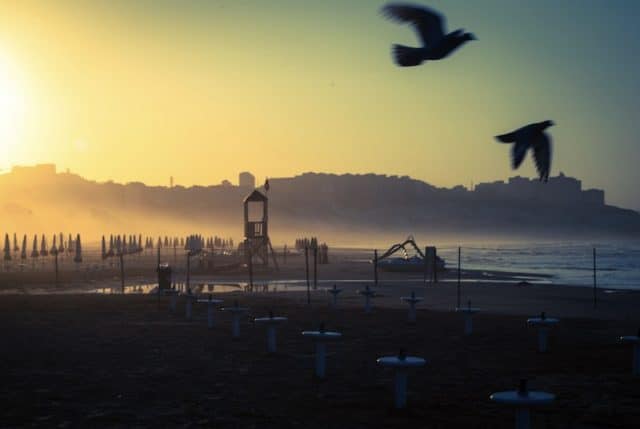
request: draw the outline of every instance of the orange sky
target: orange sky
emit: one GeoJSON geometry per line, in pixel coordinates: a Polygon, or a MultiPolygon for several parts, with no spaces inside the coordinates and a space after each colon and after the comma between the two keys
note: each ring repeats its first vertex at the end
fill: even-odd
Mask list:
{"type": "MultiPolygon", "coordinates": [[[[60,1],[54,2],[3,2],[0,9],[0,168],[51,161],[91,179],[168,184],[171,174],[182,185],[217,183],[226,178],[236,182],[238,171],[251,170],[261,182],[265,176],[287,176],[307,171],[399,174],[415,177],[443,187],[510,177],[508,147],[494,143],[491,137],[531,121],[553,119],[558,125],[550,130],[556,142],[552,175],[561,171],[584,180],[586,187],[606,188],[609,202],[640,209],[637,143],[633,140],[637,65],[626,60],[637,51],[637,36],[626,51],[602,47],[610,39],[633,36],[625,21],[628,11],[589,1],[550,6],[553,2],[486,1],[482,7],[463,1],[432,1],[431,5],[447,13],[451,29],[465,27],[479,37],[445,61],[411,69],[399,69],[390,62],[390,43],[417,44],[410,28],[385,21],[377,14],[382,1],[182,1],[60,1]],[[539,22],[546,22],[545,33],[540,35],[539,22]]],[[[531,159],[517,173],[535,177],[531,159]]]]}

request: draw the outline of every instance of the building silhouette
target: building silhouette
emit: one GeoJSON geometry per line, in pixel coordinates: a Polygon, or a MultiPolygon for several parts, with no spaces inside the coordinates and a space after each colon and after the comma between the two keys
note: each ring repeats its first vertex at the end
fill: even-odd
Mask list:
{"type": "Polygon", "coordinates": [[[536,201],[553,204],[574,204],[605,205],[605,194],[603,190],[595,189],[582,190],[582,181],[566,176],[561,172],[558,176],[550,177],[547,183],[543,183],[538,180],[517,176],[509,178],[508,182],[500,181],[477,184],[472,192],[477,197],[489,200],[501,199],[515,201],[536,201]]]}
{"type": "Polygon", "coordinates": [[[244,188],[252,190],[255,189],[255,176],[253,175],[249,172],[243,172],[239,173],[239,186],[240,188],[244,188]]]}

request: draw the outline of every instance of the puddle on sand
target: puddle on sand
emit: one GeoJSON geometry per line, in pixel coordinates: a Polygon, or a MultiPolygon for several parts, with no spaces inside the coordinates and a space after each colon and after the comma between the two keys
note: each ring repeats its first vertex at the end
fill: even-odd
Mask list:
{"type": "MultiPolygon", "coordinates": [[[[192,292],[196,294],[243,292],[250,293],[307,292],[306,280],[293,280],[283,280],[260,282],[254,283],[253,287],[246,282],[194,282],[191,286],[192,292]]],[[[120,285],[88,288],[73,287],[56,289],[48,288],[13,288],[0,290],[0,294],[26,294],[31,295],[56,294],[122,294],[122,289],[120,285]]],[[[371,285],[372,281],[344,279],[336,279],[332,280],[322,280],[318,282],[319,286],[315,290],[312,285],[309,289],[313,292],[325,292],[334,285],[345,285],[363,286],[367,284],[371,285]]],[[[124,286],[124,294],[151,294],[157,291],[157,283],[141,283],[140,284],[124,286]]],[[[378,286],[382,288],[409,283],[417,284],[422,283],[422,279],[412,278],[400,280],[381,281],[378,286]]],[[[461,283],[481,283],[514,284],[518,281],[498,279],[461,279],[461,283]]],[[[531,284],[552,284],[551,279],[525,278],[531,284]]],[[[437,282],[444,284],[456,283],[457,279],[445,279],[437,282]]],[[[184,283],[176,285],[180,291],[184,290],[184,283]]]]}

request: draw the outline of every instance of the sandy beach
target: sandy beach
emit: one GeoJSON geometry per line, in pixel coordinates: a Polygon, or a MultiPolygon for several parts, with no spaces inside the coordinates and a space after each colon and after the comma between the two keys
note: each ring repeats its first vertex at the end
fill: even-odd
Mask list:
{"type": "Polygon", "coordinates": [[[456,286],[420,288],[417,292],[427,300],[419,307],[416,325],[406,323],[407,313],[388,286],[382,287],[372,314],[364,314],[361,297],[347,290],[338,310],[330,309],[326,293],[314,292],[312,306],[306,305],[306,293],[221,293],[215,295],[229,303],[236,299],[250,310],[239,340],[231,339],[229,315],[217,312],[217,328],[207,329],[205,305],[196,305],[192,322],[184,321],[184,304],[180,301],[176,314],[170,314],[168,299],[149,295],[91,294],[44,295],[5,295],[0,302],[0,331],[3,339],[2,366],[6,370],[2,389],[3,427],[301,427],[322,428],[345,427],[401,427],[405,425],[432,428],[465,427],[512,428],[514,410],[492,404],[487,398],[492,392],[516,388],[519,378],[528,378],[532,389],[549,391],[558,395],[556,403],[532,413],[534,427],[563,428],[637,427],[640,416],[640,384],[630,376],[631,349],[616,342],[618,336],[637,332],[638,316],[610,317],[624,313],[613,309],[626,303],[637,308],[638,294],[608,295],[596,312],[587,310],[589,299],[567,298],[568,291],[586,292],[581,288],[473,286],[483,293],[473,294],[474,305],[488,309],[474,316],[474,335],[465,338],[461,316],[450,310],[456,286]],[[400,348],[428,360],[427,367],[413,371],[409,378],[409,410],[400,412],[393,409],[392,372],[376,366],[376,357],[397,353],[400,348]],[[326,381],[313,377],[313,348],[311,342],[301,336],[301,330],[317,328],[320,323],[343,333],[343,339],[329,346],[326,381]],[[543,308],[532,304],[534,298],[550,315],[562,318],[558,327],[551,332],[549,353],[537,353],[535,331],[526,325],[525,306],[534,313],[543,308]],[[266,316],[269,311],[290,318],[278,331],[278,354],[267,355],[265,329],[251,322],[252,317],[266,316]],[[550,304],[572,309],[561,313],[550,304]]]}

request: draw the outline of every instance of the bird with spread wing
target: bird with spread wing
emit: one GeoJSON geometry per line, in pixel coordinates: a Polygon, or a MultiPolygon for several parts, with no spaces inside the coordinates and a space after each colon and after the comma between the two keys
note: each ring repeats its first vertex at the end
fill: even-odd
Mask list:
{"type": "Polygon", "coordinates": [[[416,31],[422,43],[422,47],[412,47],[396,44],[392,47],[394,59],[397,65],[404,67],[417,66],[428,60],[439,60],[445,58],[467,41],[476,40],[474,35],[461,29],[446,34],[446,20],[444,16],[433,10],[423,6],[391,3],[384,6],[381,11],[383,15],[391,20],[401,23],[407,23],[412,25],[416,31]]]}
{"type": "Polygon", "coordinates": [[[528,150],[532,150],[535,164],[541,181],[547,182],[548,180],[551,163],[551,137],[543,131],[554,124],[551,120],[546,121],[529,124],[509,133],[496,136],[497,141],[503,143],[513,143],[511,155],[512,159],[512,168],[517,169],[521,164],[525,157],[528,150]]]}

